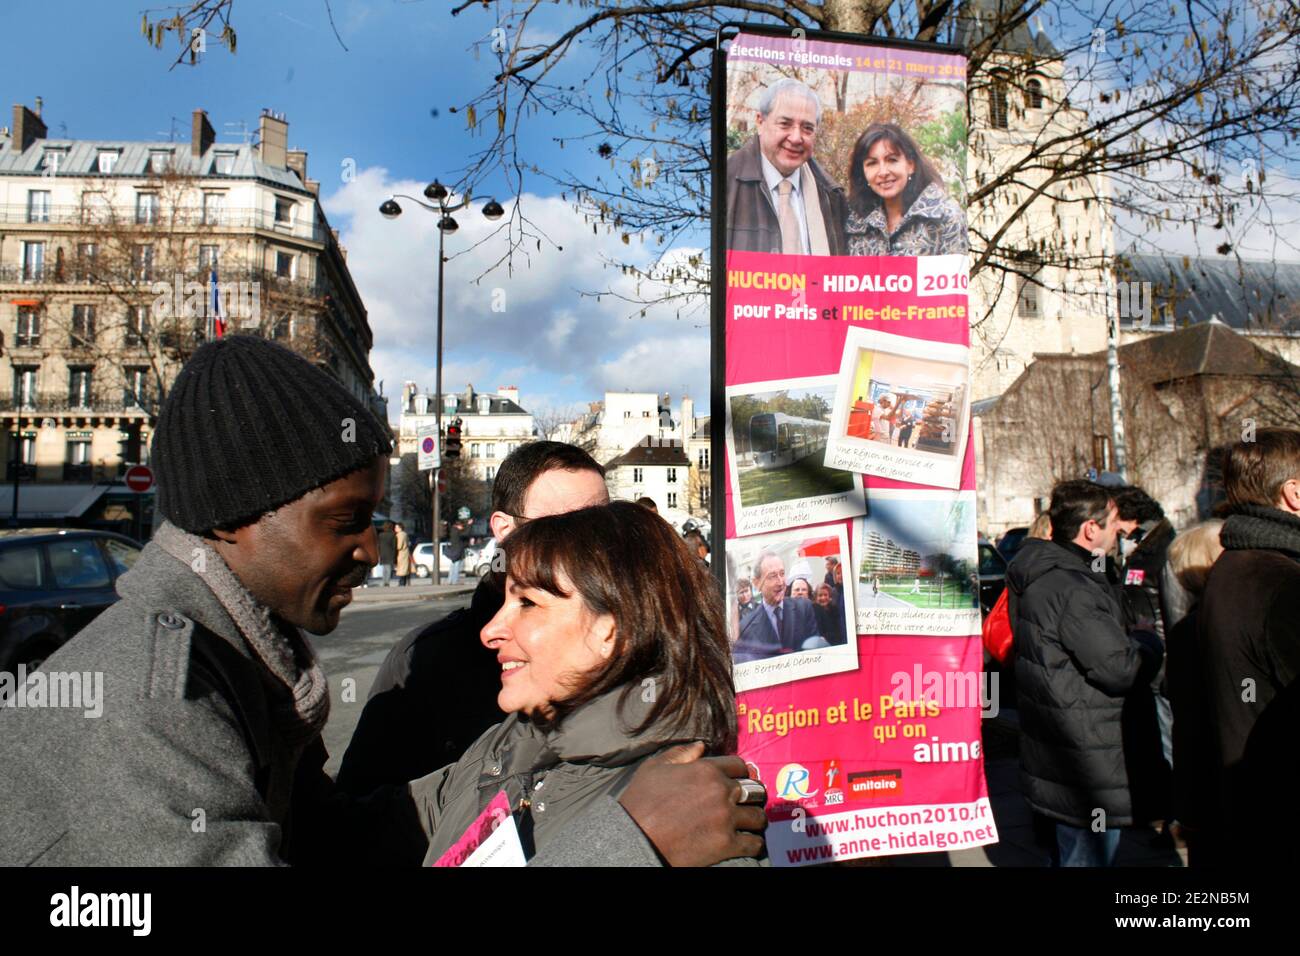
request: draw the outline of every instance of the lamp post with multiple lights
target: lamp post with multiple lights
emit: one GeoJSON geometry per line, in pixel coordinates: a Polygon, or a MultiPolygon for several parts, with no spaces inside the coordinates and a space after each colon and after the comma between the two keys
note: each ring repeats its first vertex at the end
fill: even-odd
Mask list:
{"type": "MultiPolygon", "coordinates": [[[[403,208],[395,201],[400,198],[416,203],[419,207],[439,215],[437,326],[436,333],[436,425],[439,436],[439,467],[431,471],[433,560],[432,577],[434,585],[441,584],[440,507],[438,482],[443,444],[442,418],[443,412],[442,370],[443,349],[445,237],[460,228],[451,214],[468,206],[470,199],[468,190],[461,201],[453,205],[448,204],[449,190],[436,180],[425,188],[424,195],[434,206],[407,195],[394,195],[380,205],[379,211],[385,218],[394,219],[401,215],[403,208]]],[[[504,213],[504,209],[494,198],[483,206],[482,213],[488,220],[497,221],[504,213]]]]}

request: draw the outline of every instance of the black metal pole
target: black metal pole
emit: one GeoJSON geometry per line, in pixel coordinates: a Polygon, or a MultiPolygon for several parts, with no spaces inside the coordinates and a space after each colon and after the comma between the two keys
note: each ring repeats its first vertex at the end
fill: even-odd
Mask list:
{"type": "Polygon", "coordinates": [[[444,452],[442,426],[443,401],[442,360],[443,356],[444,258],[444,241],[445,235],[441,221],[446,218],[445,208],[441,208],[438,226],[438,284],[436,352],[436,426],[438,433],[439,467],[433,470],[432,509],[433,530],[431,535],[433,543],[433,564],[432,577],[434,586],[441,584],[440,499],[438,480],[441,467],[441,459],[444,452]]]}
{"type": "Polygon", "coordinates": [[[14,445],[12,509],[10,520],[10,527],[17,528],[18,524],[19,493],[21,466],[21,435],[20,420],[15,418],[15,429],[13,433],[13,441],[14,445]]]}

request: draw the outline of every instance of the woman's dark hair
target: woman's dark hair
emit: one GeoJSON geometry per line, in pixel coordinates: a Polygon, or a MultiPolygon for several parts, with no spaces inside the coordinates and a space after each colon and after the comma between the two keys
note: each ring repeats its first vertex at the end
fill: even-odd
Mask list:
{"type": "Polygon", "coordinates": [[[853,211],[864,217],[883,205],[883,201],[868,185],[863,168],[864,161],[871,149],[883,140],[894,146],[914,165],[914,172],[901,197],[905,212],[925,188],[932,182],[942,183],[942,178],[931,161],[922,154],[915,141],[896,123],[872,123],[864,130],[854,147],[849,162],[848,178],[850,189],[848,202],[853,211]]]}
{"type": "Polygon", "coordinates": [[[552,702],[555,724],[581,705],[623,686],[628,693],[642,693],[645,679],[654,678],[654,702],[646,719],[634,731],[640,733],[659,721],[705,740],[712,753],[733,753],[736,740],[734,690],[722,595],[713,577],[666,521],[637,504],[621,501],[530,521],[512,532],[504,544],[508,575],[521,587],[537,588],[561,597],[571,596],[559,583],[563,574],[592,613],[613,615],[616,626],[615,649],[606,662],[584,678],[563,701],[552,702]]]}

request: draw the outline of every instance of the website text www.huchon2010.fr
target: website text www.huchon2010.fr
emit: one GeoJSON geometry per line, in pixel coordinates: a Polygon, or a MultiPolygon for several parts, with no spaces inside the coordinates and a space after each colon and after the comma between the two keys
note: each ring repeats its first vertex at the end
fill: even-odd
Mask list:
{"type": "Polygon", "coordinates": [[[881,856],[940,850],[959,850],[996,842],[997,832],[988,798],[981,798],[971,803],[941,804],[926,806],[880,808],[811,817],[796,814],[793,819],[769,827],[767,837],[770,854],[782,864],[789,865],[856,856],[881,856]]]}

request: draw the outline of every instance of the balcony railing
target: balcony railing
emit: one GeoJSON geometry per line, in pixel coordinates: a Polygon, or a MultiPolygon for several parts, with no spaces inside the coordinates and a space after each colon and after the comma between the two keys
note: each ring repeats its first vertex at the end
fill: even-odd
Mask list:
{"type": "Polygon", "coordinates": [[[83,414],[137,412],[143,414],[156,414],[157,400],[145,399],[141,402],[125,397],[121,388],[109,390],[92,391],[85,402],[65,391],[50,393],[37,393],[27,401],[11,396],[0,396],[0,412],[25,412],[35,416],[49,412],[60,413],[70,412],[83,414]]]}
{"type": "Polygon", "coordinates": [[[33,481],[36,477],[36,465],[32,463],[18,463],[16,466],[14,462],[8,461],[6,468],[6,480],[11,482],[14,478],[16,469],[17,470],[20,481],[33,481]]]}
{"type": "MultiPolygon", "coordinates": [[[[109,276],[106,268],[101,266],[98,275],[93,269],[89,272],[73,263],[64,264],[62,268],[48,264],[41,270],[29,270],[20,265],[6,264],[0,265],[0,284],[40,284],[110,286],[124,292],[133,285],[142,295],[151,296],[153,282],[174,282],[174,273],[167,273],[167,264],[155,261],[149,279],[131,279],[125,276],[109,276]]],[[[253,269],[236,269],[224,270],[218,265],[218,279],[221,284],[233,282],[259,283],[262,291],[309,297],[322,296],[329,291],[327,283],[319,273],[314,279],[284,277],[271,270],[253,269]]],[[[205,270],[196,270],[187,266],[182,275],[182,285],[191,282],[200,282],[207,288],[210,273],[205,270]]]]}
{"type": "MultiPolygon", "coordinates": [[[[219,211],[195,206],[158,209],[154,221],[143,225],[144,230],[261,229],[324,243],[329,237],[329,232],[319,220],[298,215],[291,223],[277,219],[274,210],[255,208],[224,208],[219,211]]],[[[52,225],[83,226],[90,230],[119,227],[133,229],[137,227],[137,208],[133,205],[104,206],[52,205],[47,208],[48,216],[35,224],[43,226],[52,225]]],[[[28,205],[24,204],[0,204],[0,224],[30,224],[28,205]]],[[[305,201],[296,208],[300,212],[311,208],[305,201]]]]}

